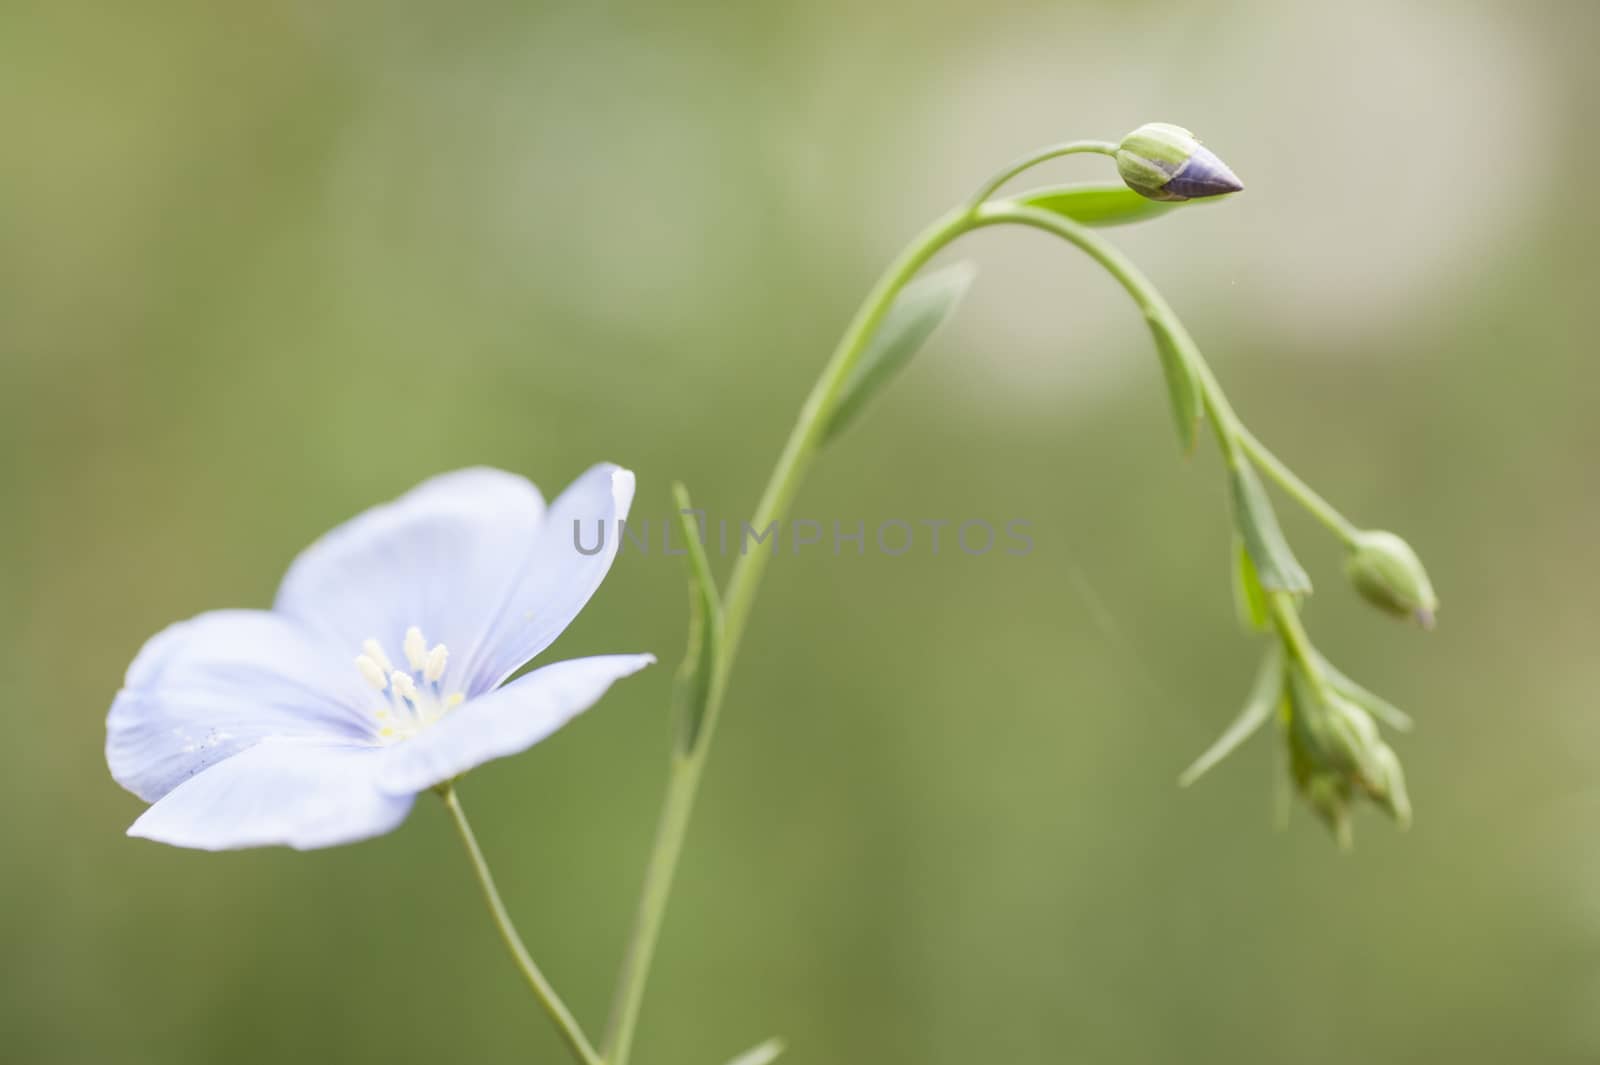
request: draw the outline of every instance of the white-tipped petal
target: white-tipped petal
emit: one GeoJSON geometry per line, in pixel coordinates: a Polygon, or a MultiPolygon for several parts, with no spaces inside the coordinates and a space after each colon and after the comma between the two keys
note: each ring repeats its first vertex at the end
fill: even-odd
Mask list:
{"type": "Polygon", "coordinates": [[[635,479],[631,472],[611,464],[600,464],[585,472],[562,493],[551,506],[520,581],[511,587],[504,605],[490,616],[495,620],[474,650],[467,650],[446,637],[458,656],[454,669],[460,673],[460,686],[473,698],[492,689],[549,646],[574,619],[601,584],[618,550],[619,521],[626,518],[634,495],[635,479]]]}

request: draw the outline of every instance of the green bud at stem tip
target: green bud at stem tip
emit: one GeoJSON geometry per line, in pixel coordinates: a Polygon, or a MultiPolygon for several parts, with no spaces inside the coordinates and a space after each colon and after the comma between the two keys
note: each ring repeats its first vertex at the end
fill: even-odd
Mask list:
{"type": "Polygon", "coordinates": [[[1346,560],[1346,574],[1359,594],[1383,611],[1397,617],[1413,620],[1426,630],[1435,627],[1438,599],[1419,558],[1409,545],[1395,534],[1383,531],[1363,531],[1356,536],[1346,560]]]}
{"type": "Polygon", "coordinates": [[[1287,715],[1286,731],[1292,780],[1310,807],[1331,829],[1343,847],[1350,839],[1349,808],[1354,799],[1364,796],[1389,815],[1402,830],[1410,826],[1412,811],[1399,758],[1380,736],[1377,726],[1365,708],[1335,691],[1319,686],[1301,667],[1291,668],[1285,689],[1287,715]]]}
{"type": "Polygon", "coordinates": [[[1224,195],[1242,190],[1242,183],[1229,167],[1186,129],[1167,123],[1146,123],[1122,139],[1115,154],[1120,174],[1130,189],[1152,200],[1181,201],[1224,195]]]}

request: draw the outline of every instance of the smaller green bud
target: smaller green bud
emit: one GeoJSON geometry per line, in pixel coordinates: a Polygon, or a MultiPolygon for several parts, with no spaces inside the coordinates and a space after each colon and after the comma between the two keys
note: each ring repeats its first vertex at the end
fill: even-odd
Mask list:
{"type": "Polygon", "coordinates": [[[1368,790],[1369,796],[1403,829],[1410,826],[1412,811],[1402,769],[1397,754],[1385,744],[1380,743],[1373,755],[1380,775],[1374,782],[1375,787],[1368,790]]]}
{"type": "Polygon", "coordinates": [[[1426,630],[1434,626],[1438,604],[1437,597],[1419,558],[1409,545],[1395,534],[1383,531],[1365,531],[1358,534],[1346,560],[1346,574],[1359,593],[1378,608],[1398,617],[1413,619],[1426,630]]]}
{"type": "Polygon", "coordinates": [[[1398,756],[1381,738],[1377,725],[1364,709],[1336,694],[1330,692],[1325,697],[1339,754],[1347,763],[1351,783],[1392,817],[1401,828],[1409,827],[1411,809],[1398,756]]]}
{"type": "Polygon", "coordinates": [[[1243,185],[1230,168],[1186,129],[1168,123],[1146,123],[1122,139],[1115,154],[1120,175],[1129,188],[1147,198],[1159,201],[1182,201],[1221,195],[1242,190],[1243,185]]]}
{"type": "Polygon", "coordinates": [[[1377,725],[1365,711],[1332,691],[1323,691],[1321,695],[1319,708],[1308,715],[1323,752],[1330,766],[1362,780],[1372,779],[1379,776],[1376,750],[1383,745],[1377,725]]]}

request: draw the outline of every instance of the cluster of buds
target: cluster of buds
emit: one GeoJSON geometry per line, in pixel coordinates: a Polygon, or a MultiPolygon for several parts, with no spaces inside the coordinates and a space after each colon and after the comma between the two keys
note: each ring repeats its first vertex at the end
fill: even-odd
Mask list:
{"type": "MultiPolygon", "coordinates": [[[[1238,574],[1244,599],[1282,596],[1279,637],[1271,646],[1246,707],[1218,741],[1179,779],[1186,786],[1212,767],[1268,721],[1277,720],[1287,751],[1291,784],[1344,848],[1352,845],[1351,808],[1358,799],[1370,800],[1404,829],[1411,821],[1411,807],[1399,758],[1380,734],[1380,723],[1402,732],[1411,730],[1411,719],[1395,706],[1349,678],[1309,646],[1299,622],[1297,598],[1284,592],[1263,590],[1246,554],[1238,574]]],[[[1417,554],[1398,535],[1367,530],[1351,535],[1347,570],[1353,589],[1386,613],[1431,627],[1439,604],[1417,554]]]]}
{"type": "Polygon", "coordinates": [[[1292,781],[1315,813],[1325,822],[1343,847],[1351,845],[1350,806],[1355,797],[1364,796],[1378,805],[1403,828],[1410,824],[1411,809],[1400,764],[1395,752],[1383,741],[1372,713],[1347,689],[1341,692],[1340,675],[1327,668],[1314,673],[1302,663],[1286,670],[1282,716],[1292,781]]]}
{"type": "Polygon", "coordinates": [[[1358,799],[1369,799],[1404,829],[1411,821],[1411,808],[1402,769],[1395,751],[1381,738],[1380,723],[1403,733],[1411,729],[1411,719],[1395,706],[1349,678],[1313,650],[1297,658],[1291,649],[1274,642],[1267,654],[1250,697],[1236,721],[1179,779],[1185,785],[1192,783],[1270,721],[1276,721],[1286,750],[1291,784],[1344,848],[1352,845],[1351,808],[1358,799]]]}
{"type": "MultiPolygon", "coordinates": [[[[1323,819],[1343,847],[1351,844],[1349,811],[1352,800],[1361,795],[1373,801],[1403,828],[1410,824],[1411,809],[1398,757],[1380,736],[1377,718],[1402,732],[1410,729],[1410,719],[1390,703],[1352,681],[1322,658],[1286,671],[1284,718],[1292,781],[1314,811],[1323,819]]],[[[1346,574],[1357,593],[1386,613],[1432,629],[1439,604],[1432,585],[1415,551],[1401,537],[1386,531],[1361,531],[1352,537],[1346,562],[1346,574]]]]}

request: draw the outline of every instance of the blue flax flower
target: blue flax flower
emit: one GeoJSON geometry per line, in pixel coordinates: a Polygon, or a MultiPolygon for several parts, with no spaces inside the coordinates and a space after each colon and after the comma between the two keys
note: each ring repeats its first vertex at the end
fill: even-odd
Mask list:
{"type": "Polygon", "coordinates": [[[592,467],[547,508],[537,488],[521,477],[493,469],[469,469],[432,478],[396,501],[373,508],[322,537],[292,563],[271,610],[217,610],[169,627],[148,641],[134,661],[108,715],[107,758],[114,779],[151,805],[128,833],[179,846],[214,850],[269,845],[309,849],[351,842],[390,832],[406,818],[416,794],[491,760],[525,750],[595,703],[612,683],[654,661],[649,655],[607,655],[552,663],[504,683],[559,636],[595,592],[617,552],[616,521],[625,517],[633,495],[634,475],[613,465],[592,467]],[[611,530],[602,549],[593,551],[596,522],[611,530]],[[585,529],[581,551],[574,522],[585,529]]]}

